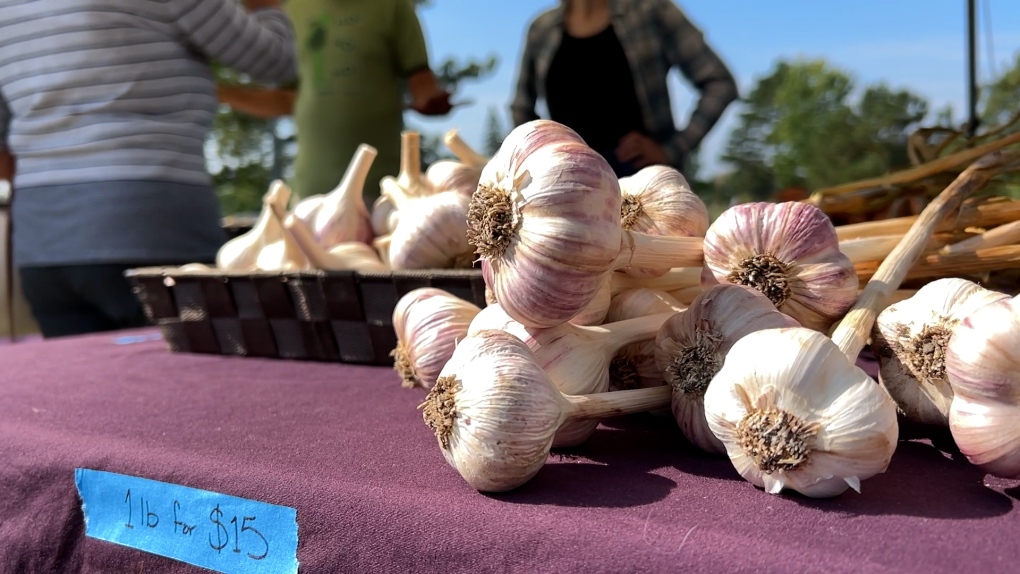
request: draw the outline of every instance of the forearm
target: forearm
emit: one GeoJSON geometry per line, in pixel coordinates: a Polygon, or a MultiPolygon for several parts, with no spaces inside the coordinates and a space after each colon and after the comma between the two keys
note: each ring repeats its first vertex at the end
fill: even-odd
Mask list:
{"type": "Polygon", "coordinates": [[[697,148],[705,137],[718,122],[727,108],[738,96],[736,85],[731,76],[706,82],[701,89],[701,96],[695,109],[690,118],[686,128],[678,133],[679,145],[685,152],[697,148]]]}
{"type": "Polygon", "coordinates": [[[294,106],[296,98],[296,91],[284,89],[262,89],[223,85],[217,87],[217,95],[219,100],[239,112],[264,119],[293,115],[294,106]]]}
{"type": "Polygon", "coordinates": [[[14,158],[8,149],[2,149],[0,152],[0,180],[6,180],[12,182],[14,181],[15,163],[14,158]]]}

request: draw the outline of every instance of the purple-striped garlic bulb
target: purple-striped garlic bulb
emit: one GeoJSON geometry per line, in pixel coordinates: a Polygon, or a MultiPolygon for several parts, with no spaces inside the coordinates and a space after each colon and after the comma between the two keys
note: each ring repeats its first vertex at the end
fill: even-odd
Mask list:
{"type": "Polygon", "coordinates": [[[949,425],[956,444],[969,461],[995,476],[1014,479],[1020,478],[1020,295],[1011,299],[995,301],[979,308],[971,314],[953,331],[946,355],[946,368],[954,394],[950,409],[949,425]]]}
{"type": "Polygon", "coordinates": [[[569,321],[590,304],[615,268],[668,268],[702,264],[701,240],[689,238],[667,238],[623,231],[620,225],[621,194],[618,179],[604,158],[585,144],[575,131],[553,121],[537,120],[516,127],[504,141],[498,153],[486,164],[469,208],[469,241],[483,261],[483,275],[508,314],[526,326],[549,327],[569,321]]]}
{"type": "Polygon", "coordinates": [[[551,382],[527,346],[514,336],[502,331],[481,331],[462,340],[420,407],[425,423],[433,430],[444,458],[472,488],[484,492],[503,492],[521,486],[537,474],[548,458],[554,437],[562,425],[574,422],[642,412],[664,406],[668,403],[668,388],[642,389],[584,396],[563,395],[551,382]]]}
{"type": "Polygon", "coordinates": [[[685,312],[674,316],[663,324],[655,340],[655,359],[658,368],[672,389],[672,411],[685,437],[695,446],[706,452],[725,455],[726,451],[721,441],[713,435],[706,419],[704,406],[705,394],[712,380],[722,367],[730,348],[740,339],[750,333],[765,329],[792,327],[799,327],[795,320],[777,311],[770,301],[756,290],[738,285],[715,285],[697,296],[685,312]]]}
{"type": "MultiPolygon", "coordinates": [[[[710,223],[707,208],[699,197],[691,191],[688,183],[681,173],[672,167],[660,165],[653,165],[642,169],[632,176],[621,178],[619,182],[622,193],[621,225],[623,229],[653,235],[673,237],[704,237],[710,223]]],[[[651,269],[630,267],[625,272],[636,277],[657,277],[669,272],[668,268],[651,269]]]]}
{"type": "Polygon", "coordinates": [[[764,294],[779,310],[795,319],[801,325],[824,333],[849,310],[858,296],[858,278],[852,262],[841,252],[834,226],[824,213],[812,205],[796,202],[776,203],[748,203],[735,206],[722,213],[710,227],[704,241],[705,266],[701,281],[705,287],[719,282],[751,286],[764,294]]]}
{"type": "Polygon", "coordinates": [[[946,369],[946,351],[953,332],[960,322],[979,308],[989,303],[1011,298],[1006,294],[986,289],[970,281],[959,278],[945,278],[928,283],[907,299],[889,306],[879,314],[872,332],[872,349],[879,362],[879,382],[888,390],[907,420],[918,423],[945,427],[949,425],[949,413],[954,394],[946,369]]]}
{"type": "MultiPolygon", "coordinates": [[[[492,329],[508,332],[521,340],[534,352],[536,361],[561,392],[573,395],[600,393],[608,391],[610,363],[621,348],[639,341],[651,341],[662,324],[673,312],[664,313],[598,326],[581,326],[565,323],[549,328],[526,327],[510,317],[499,304],[488,306],[477,315],[469,327],[469,335],[492,329]]],[[[579,445],[589,438],[599,423],[596,419],[566,424],[557,432],[553,446],[566,447],[579,445]]]]}
{"type": "Polygon", "coordinates": [[[445,291],[434,288],[418,288],[407,293],[399,299],[393,313],[392,320],[397,340],[397,347],[390,353],[394,358],[394,368],[400,376],[404,387],[411,388],[431,388],[454,351],[459,340],[466,336],[470,323],[480,311],[478,307],[445,291]]]}
{"type": "Polygon", "coordinates": [[[455,263],[466,258],[471,259],[471,248],[467,239],[467,215],[470,198],[454,191],[446,191],[421,197],[409,197],[390,179],[384,178],[381,184],[383,194],[391,199],[397,207],[399,216],[389,241],[388,249],[389,265],[393,270],[415,270],[453,267],[455,263]]]}

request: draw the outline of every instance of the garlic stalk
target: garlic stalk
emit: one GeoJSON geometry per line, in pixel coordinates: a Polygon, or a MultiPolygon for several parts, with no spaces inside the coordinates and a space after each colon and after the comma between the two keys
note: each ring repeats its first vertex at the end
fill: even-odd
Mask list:
{"type": "Polygon", "coordinates": [[[255,269],[259,255],[265,247],[282,239],[282,228],[277,217],[273,213],[273,205],[285,210],[291,196],[291,189],[281,181],[273,181],[263,199],[263,206],[258,220],[251,230],[225,243],[218,251],[216,258],[216,266],[220,269],[231,271],[249,271],[255,269]]]}
{"type": "Polygon", "coordinates": [[[673,389],[671,406],[673,414],[685,437],[694,445],[704,451],[716,454],[727,454],[724,445],[710,430],[705,413],[705,394],[713,379],[722,367],[730,350],[736,342],[749,334],[760,330],[799,327],[794,319],[778,311],[766,297],[750,287],[735,285],[716,285],[695,297],[687,311],[676,315],[665,322],[659,331],[653,346],[655,362],[662,377],[673,389]]]}
{"type": "Polygon", "coordinates": [[[472,167],[458,161],[448,160],[441,160],[430,165],[426,171],[425,177],[434,192],[447,191],[454,191],[470,197],[477,187],[482,169],[481,167],[472,167]]]}
{"type": "Polygon", "coordinates": [[[447,191],[424,197],[413,198],[405,194],[401,188],[383,180],[383,194],[392,199],[401,215],[391,236],[388,251],[390,268],[396,270],[443,268],[451,267],[459,258],[470,257],[471,249],[467,239],[467,218],[469,198],[454,191],[447,191]]]}
{"type": "MultiPolygon", "coordinates": [[[[707,208],[698,196],[692,193],[686,179],[676,170],[667,166],[656,165],[643,168],[632,176],[621,178],[619,182],[622,194],[621,225],[624,230],[671,237],[704,237],[709,225],[707,208]]],[[[670,269],[648,269],[631,267],[624,272],[636,277],[656,277],[664,274],[670,269]]]]}
{"type": "Polygon", "coordinates": [[[956,444],[970,461],[992,475],[1013,479],[1020,478],[1020,342],[1020,296],[1011,299],[999,300],[977,309],[960,324],[951,337],[947,351],[946,369],[955,394],[950,408],[949,425],[956,444]]]}
{"type": "MultiPolygon", "coordinates": [[[[524,326],[510,317],[499,304],[486,306],[473,320],[468,331],[469,335],[492,329],[508,332],[521,340],[532,350],[538,363],[561,392],[577,395],[606,392],[609,386],[610,363],[621,348],[636,342],[654,339],[656,332],[673,311],[605,325],[584,327],[566,323],[550,328],[537,328],[524,326]]],[[[557,432],[554,447],[578,446],[589,438],[597,426],[597,419],[565,425],[557,432]]]]}
{"type": "Polygon", "coordinates": [[[391,318],[398,342],[391,354],[395,359],[394,368],[400,376],[404,387],[409,388],[419,387],[427,389],[433,386],[442,369],[452,356],[459,340],[467,335],[469,325],[480,309],[471,303],[437,288],[420,288],[408,292],[398,300],[391,318]]]}
{"type": "Polygon", "coordinates": [[[470,167],[477,168],[482,168],[489,162],[489,158],[484,157],[469,146],[459,135],[459,131],[455,129],[451,129],[444,134],[444,143],[462,163],[470,167]]]}
{"type": "Polygon", "coordinates": [[[965,279],[948,278],[935,281],[924,286],[911,298],[888,307],[879,314],[872,335],[872,348],[880,364],[880,382],[888,391],[908,420],[923,424],[947,426],[953,392],[946,373],[945,354],[951,335],[958,324],[977,309],[993,301],[1008,299],[1008,295],[985,289],[965,279]]]}
{"type": "Polygon", "coordinates": [[[766,295],[780,311],[790,315],[802,326],[824,332],[850,308],[857,296],[858,281],[853,264],[841,251],[832,223],[822,211],[806,203],[789,202],[780,204],[750,203],[735,206],[725,211],[710,227],[704,240],[705,270],[702,276],[704,286],[719,283],[731,283],[751,286],[766,295]]]}
{"type": "MultiPolygon", "coordinates": [[[[633,388],[648,388],[667,384],[656,364],[654,355],[655,343],[654,338],[644,341],[628,345],[620,350],[612,359],[609,370],[609,390],[625,390],[633,388]]],[[[684,311],[686,307],[664,292],[640,288],[622,292],[614,296],[607,312],[606,321],[610,323],[643,317],[660,313],[677,313],[684,311]]],[[[652,412],[658,415],[671,415],[667,408],[664,412],[652,412]]]]}
{"type": "Polygon", "coordinates": [[[989,230],[968,239],[943,247],[940,252],[948,254],[969,252],[999,246],[1014,244],[1020,241],[1020,219],[989,230]]]}
{"type": "Polygon", "coordinates": [[[577,134],[565,126],[546,120],[535,120],[513,129],[496,155],[486,166],[469,208],[469,241],[483,261],[482,269],[501,304],[512,317],[528,326],[549,327],[571,320],[592,301],[614,269],[633,267],[659,269],[702,264],[701,239],[692,238],[668,238],[623,231],[620,224],[621,195],[617,178],[603,157],[587,146],[577,134]]]}
{"type": "Polygon", "coordinates": [[[313,234],[300,219],[291,214],[284,219],[284,226],[291,234],[297,245],[309,262],[312,267],[323,270],[352,270],[376,272],[384,272],[389,269],[376,257],[373,248],[360,242],[354,241],[340,243],[335,245],[327,251],[317,242],[313,234]],[[356,245],[361,247],[351,247],[356,245]]]}
{"type": "Polygon", "coordinates": [[[401,146],[400,171],[395,181],[404,193],[410,197],[416,197],[430,195],[432,190],[421,170],[420,133],[410,130],[401,131],[401,146]]]}
{"type": "Polygon", "coordinates": [[[263,247],[259,253],[255,265],[255,269],[263,271],[299,271],[309,269],[312,265],[293,233],[285,224],[281,215],[286,212],[278,205],[269,204],[271,214],[281,231],[280,239],[263,247]]]}
{"type": "Polygon", "coordinates": [[[926,207],[872,279],[830,339],[816,331],[802,328],[770,329],[753,332],[734,343],[720,371],[711,382],[705,396],[705,412],[711,431],[724,445],[732,464],[745,479],[775,494],[787,487],[811,497],[836,496],[850,487],[859,491],[860,481],[885,471],[896,446],[898,431],[895,404],[887,392],[854,363],[867,338],[882,302],[896,289],[928,243],[937,225],[973,191],[985,184],[1003,158],[994,153],[971,165],[947,188],[926,207]]]}
{"type": "Polygon", "coordinates": [[[575,422],[641,412],[666,406],[669,400],[667,388],[641,389],[583,396],[565,395],[551,382],[527,346],[511,334],[492,330],[470,335],[459,344],[420,408],[427,425],[434,430],[443,456],[472,488],[484,492],[503,492],[519,487],[535,476],[547,460],[554,438],[561,426],[575,422]]]}
{"type": "Polygon", "coordinates": [[[370,216],[363,198],[364,185],[373,162],[377,155],[377,150],[373,147],[363,143],[358,148],[337,187],[328,194],[305,199],[296,206],[293,213],[312,233],[316,243],[326,249],[343,242],[358,241],[369,244],[373,236],[370,216]]]}

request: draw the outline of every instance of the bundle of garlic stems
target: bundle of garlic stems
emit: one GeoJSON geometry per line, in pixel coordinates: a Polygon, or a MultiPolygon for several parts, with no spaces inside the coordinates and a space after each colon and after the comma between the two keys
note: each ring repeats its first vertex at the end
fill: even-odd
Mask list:
{"type": "Polygon", "coordinates": [[[928,243],[938,224],[968,196],[985,184],[1010,157],[995,152],[976,161],[923,210],[903,238],[881,265],[830,338],[810,329],[798,328],[761,330],[746,336],[734,344],[721,370],[712,381],[705,396],[705,411],[711,431],[723,444],[733,465],[744,478],[774,494],[788,488],[812,497],[832,497],[850,488],[860,491],[860,481],[886,470],[896,446],[898,431],[895,405],[889,395],[854,364],[867,339],[878,314],[928,243]]]}

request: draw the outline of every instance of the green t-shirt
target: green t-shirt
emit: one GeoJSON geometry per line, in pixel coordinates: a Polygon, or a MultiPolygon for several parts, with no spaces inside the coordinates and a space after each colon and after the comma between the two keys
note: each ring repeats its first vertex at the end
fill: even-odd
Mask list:
{"type": "Polygon", "coordinates": [[[293,23],[297,38],[300,82],[295,112],[298,147],[293,185],[294,191],[300,197],[329,192],[339,183],[358,146],[364,142],[379,150],[365,185],[365,200],[370,204],[379,195],[379,180],[386,175],[396,176],[399,170],[400,132],[403,126],[403,96],[406,77],[429,66],[422,30],[411,0],[289,0],[283,5],[293,23]]]}

